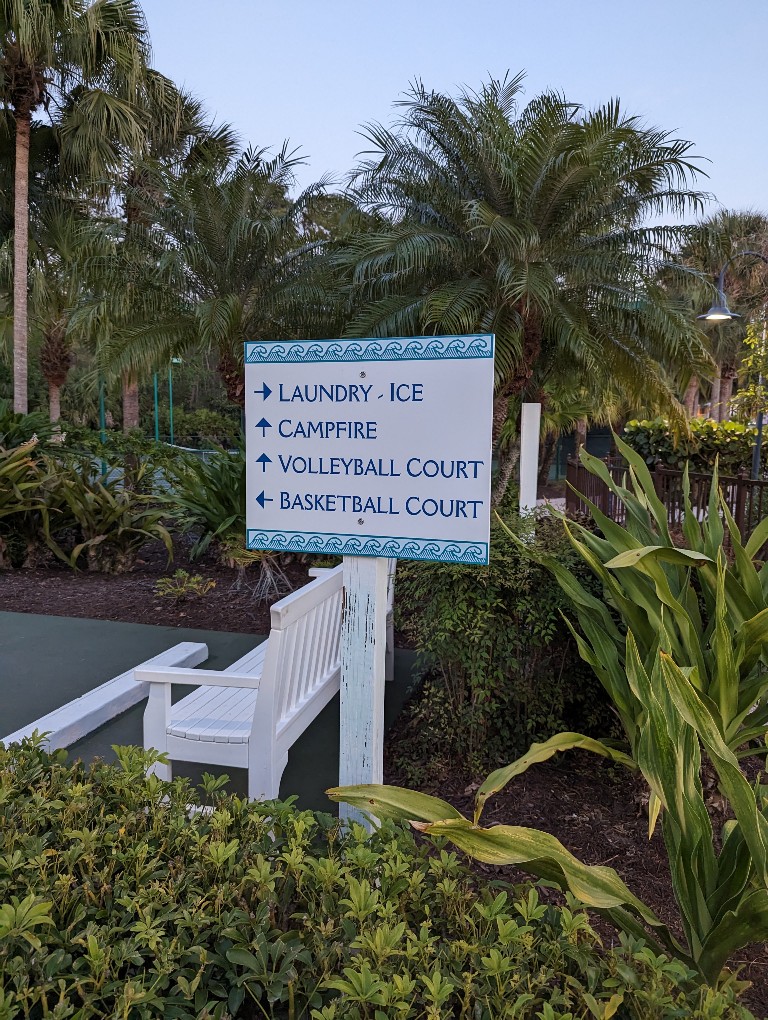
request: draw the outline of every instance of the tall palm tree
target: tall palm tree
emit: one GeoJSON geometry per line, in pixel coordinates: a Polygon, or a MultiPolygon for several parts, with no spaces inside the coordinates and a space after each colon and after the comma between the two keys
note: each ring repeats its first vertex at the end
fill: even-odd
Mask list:
{"type": "Polygon", "coordinates": [[[555,92],[542,94],[520,109],[522,76],[486,83],[477,94],[465,91],[455,98],[415,85],[400,104],[401,116],[393,130],[374,124],[365,131],[373,148],[349,178],[352,195],[365,209],[390,218],[384,228],[359,235],[333,257],[358,308],[347,325],[350,335],[494,332],[497,338],[495,436],[508,416],[511,398],[536,399],[550,375],[577,372],[586,377],[609,370],[640,403],[652,396],[672,407],[676,401],[659,369],[662,359],[704,365],[708,359],[685,307],[675,304],[655,279],[660,266],[673,262],[684,228],[646,225],[649,218],[698,208],[703,196],[692,187],[697,172],[687,144],[624,114],[616,100],[587,113],[555,92]]]}
{"type": "Polygon", "coordinates": [[[42,109],[55,120],[60,116],[62,146],[79,165],[102,169],[100,161],[116,139],[138,139],[143,129],[140,118],[120,93],[130,91],[131,84],[143,75],[149,48],[146,26],[138,0],[0,0],[0,100],[13,116],[15,128],[14,213],[14,410],[27,411],[27,312],[29,213],[28,207],[30,139],[34,114],[42,109]],[[65,114],[74,110],[76,115],[68,118],[65,114]]]}
{"type": "Polygon", "coordinates": [[[305,260],[320,242],[303,237],[302,220],[309,199],[322,189],[322,183],[307,190],[294,201],[288,197],[298,159],[284,147],[274,158],[268,158],[265,151],[248,150],[227,166],[199,164],[179,176],[166,179],[166,192],[153,212],[154,228],[145,234],[145,241],[155,246],[146,256],[145,265],[151,266],[151,277],[141,289],[144,313],[135,327],[124,330],[110,346],[111,363],[116,370],[138,373],[151,371],[192,346],[215,352],[228,399],[243,405],[243,340],[261,337],[284,337],[300,332],[306,297],[298,285],[305,260]]]}
{"type": "MultiPolygon", "coordinates": [[[[134,259],[143,257],[145,232],[152,226],[152,213],[165,199],[166,182],[187,170],[225,163],[235,154],[237,142],[233,131],[228,125],[214,126],[209,123],[200,102],[152,68],[138,84],[133,99],[135,104],[145,115],[147,129],[140,141],[140,149],[130,148],[125,151],[119,185],[123,207],[125,230],[123,253],[134,259]]],[[[136,374],[125,370],[122,380],[123,406],[123,429],[129,431],[139,427],[139,382],[136,374]]],[[[119,328],[132,328],[140,309],[132,307],[143,300],[129,282],[124,320],[113,324],[119,328]]]]}

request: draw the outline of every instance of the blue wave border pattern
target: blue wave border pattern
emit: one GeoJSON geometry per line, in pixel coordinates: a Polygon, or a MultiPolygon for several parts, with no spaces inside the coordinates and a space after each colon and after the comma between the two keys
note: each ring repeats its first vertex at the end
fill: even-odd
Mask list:
{"type": "Polygon", "coordinates": [[[440,337],[382,338],[302,341],[249,341],[245,343],[245,364],[286,364],[411,361],[422,360],[470,360],[494,358],[494,334],[473,334],[440,337]]]}
{"type": "Polygon", "coordinates": [[[247,529],[247,548],[257,550],[335,555],[346,555],[397,558],[471,565],[488,564],[489,548],[487,543],[431,539],[394,538],[390,537],[314,533],[294,531],[290,532],[247,529]]]}

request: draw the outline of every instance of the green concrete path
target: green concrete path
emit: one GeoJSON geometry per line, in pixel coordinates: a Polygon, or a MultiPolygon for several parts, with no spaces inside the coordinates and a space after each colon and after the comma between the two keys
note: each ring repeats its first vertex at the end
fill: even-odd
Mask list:
{"type": "MultiPolygon", "coordinates": [[[[0,612],[0,735],[8,734],[180,641],[206,642],[210,651],[206,666],[223,669],[265,638],[262,636],[5,612],[0,612]]],[[[291,751],[281,786],[281,796],[298,795],[300,806],[320,810],[332,808],[322,791],[338,783],[339,700],[337,696],[308,728],[291,751]]],[[[142,744],[143,702],[80,741],[69,750],[72,755],[88,760],[97,757],[113,760],[112,744],[142,744]]],[[[411,651],[395,650],[395,681],[387,685],[386,726],[390,725],[402,709],[411,683],[415,656],[411,651]]],[[[175,768],[176,775],[187,775],[196,783],[202,771],[218,773],[226,770],[180,763],[175,768]]],[[[231,789],[244,795],[247,781],[243,770],[230,769],[231,789]]],[[[180,697],[189,692],[189,688],[177,690],[180,697]]]]}

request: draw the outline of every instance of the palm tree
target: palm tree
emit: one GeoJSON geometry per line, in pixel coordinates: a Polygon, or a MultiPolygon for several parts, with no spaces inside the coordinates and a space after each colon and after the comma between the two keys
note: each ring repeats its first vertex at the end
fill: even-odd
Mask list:
{"type": "Polygon", "coordinates": [[[103,155],[109,154],[114,140],[138,139],[142,131],[141,121],[129,104],[115,92],[128,91],[144,72],[148,53],[148,37],[141,8],[136,0],[0,0],[0,100],[13,116],[15,133],[14,204],[14,410],[27,411],[27,308],[29,221],[28,199],[30,139],[34,114],[42,108],[59,126],[63,149],[78,166],[104,169],[103,155]]]}
{"type": "Polygon", "coordinates": [[[616,101],[588,113],[556,93],[544,93],[519,110],[522,76],[488,83],[477,93],[463,91],[457,99],[415,85],[400,104],[403,115],[392,130],[373,124],[366,132],[373,149],[350,176],[351,193],[364,209],[389,218],[384,228],[359,235],[333,257],[357,308],[348,325],[349,335],[494,332],[497,338],[495,436],[508,416],[511,400],[536,399],[550,376],[610,374],[640,403],[651,398],[674,408],[676,401],[659,368],[663,359],[706,366],[708,359],[685,306],[673,302],[655,279],[660,266],[673,263],[675,250],[686,233],[680,226],[646,226],[648,218],[699,208],[703,196],[692,187],[696,172],[689,145],[624,114],[616,101]]]}
{"type": "MultiPolygon", "coordinates": [[[[139,148],[126,151],[120,185],[122,194],[125,231],[123,246],[125,255],[130,248],[132,258],[142,258],[144,234],[151,227],[153,211],[165,200],[165,186],[168,178],[175,178],[186,170],[224,163],[236,152],[236,137],[228,125],[214,127],[207,121],[201,103],[154,70],[149,70],[137,87],[133,102],[145,115],[147,127],[139,148]]],[[[139,427],[139,387],[137,374],[125,371],[122,378],[123,401],[123,429],[129,431],[139,427]]],[[[129,284],[128,301],[123,322],[114,324],[128,329],[135,324],[138,309],[130,306],[142,301],[129,284]]]]}
{"type": "MultiPolygon", "coordinates": [[[[763,309],[768,299],[768,265],[759,259],[735,258],[726,269],[725,290],[731,308],[740,314],[741,318],[707,327],[708,341],[715,366],[710,399],[710,417],[720,421],[730,419],[730,400],[742,357],[747,325],[750,320],[763,315],[763,309]]],[[[681,248],[681,259],[693,272],[688,278],[686,290],[694,314],[708,307],[712,299],[710,281],[716,279],[722,266],[741,251],[756,251],[768,257],[768,216],[754,211],[722,210],[701,223],[696,231],[681,248]]],[[[699,396],[700,381],[694,373],[689,382],[685,400],[688,413],[693,414],[699,396]]]]}
{"type": "Polygon", "coordinates": [[[139,373],[151,371],[191,347],[212,351],[218,356],[218,369],[230,401],[243,405],[243,342],[250,338],[301,335],[306,295],[298,285],[305,260],[320,242],[304,238],[301,220],[309,200],[322,189],[322,183],[309,189],[293,202],[287,195],[298,159],[284,147],[273,159],[264,151],[249,150],[224,167],[201,164],[176,177],[167,178],[165,195],[153,211],[154,227],[145,233],[145,242],[155,247],[144,256],[152,276],[141,289],[144,313],[136,326],[124,330],[110,346],[111,365],[117,370],[139,373]]]}

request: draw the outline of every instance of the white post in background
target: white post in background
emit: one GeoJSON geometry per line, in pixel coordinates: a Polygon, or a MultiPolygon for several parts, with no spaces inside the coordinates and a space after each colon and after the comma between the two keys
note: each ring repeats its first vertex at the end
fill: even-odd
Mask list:
{"type": "Polygon", "coordinates": [[[541,403],[522,403],[519,472],[520,481],[519,492],[519,508],[521,513],[535,509],[537,502],[537,497],[541,411],[541,403]]]}
{"type": "MultiPolygon", "coordinates": [[[[345,602],[342,625],[339,786],[383,783],[384,712],[388,560],[381,557],[345,557],[343,563],[345,602]]],[[[340,818],[363,822],[362,814],[342,802],[340,806],[340,818]]]]}

